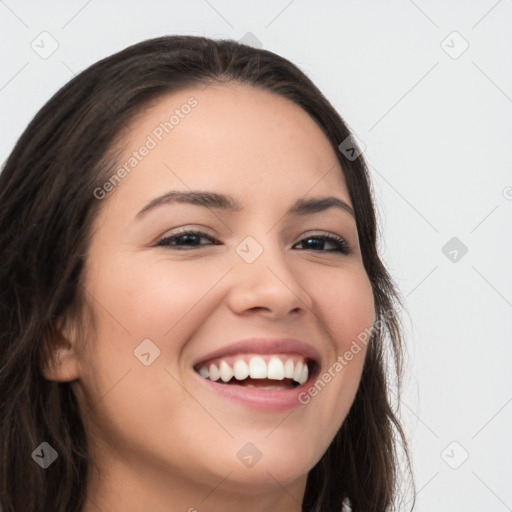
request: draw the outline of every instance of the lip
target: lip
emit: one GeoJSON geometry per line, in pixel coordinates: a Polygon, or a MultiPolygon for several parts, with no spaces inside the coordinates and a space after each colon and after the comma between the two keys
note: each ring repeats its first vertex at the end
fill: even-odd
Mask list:
{"type": "Polygon", "coordinates": [[[301,356],[306,360],[310,360],[318,364],[320,363],[320,354],[316,348],[304,342],[291,338],[282,338],[278,339],[264,338],[252,338],[241,340],[215,350],[193,362],[193,368],[204,362],[209,360],[241,354],[249,354],[251,353],[263,355],[268,354],[297,354],[301,356]]]}
{"type": "Polygon", "coordinates": [[[278,412],[304,406],[300,399],[300,395],[305,392],[311,384],[313,378],[310,378],[302,385],[292,389],[280,390],[261,390],[257,388],[249,388],[242,386],[221,384],[205,379],[195,372],[194,373],[203,385],[207,386],[210,390],[224,398],[249,408],[269,412],[273,411],[278,412]]]}
{"type": "Polygon", "coordinates": [[[239,354],[296,354],[313,363],[313,370],[305,383],[292,389],[276,390],[265,390],[235,385],[228,385],[211,381],[202,377],[194,370],[196,377],[211,391],[224,398],[250,408],[265,411],[283,411],[302,406],[299,397],[301,393],[305,392],[318,373],[320,365],[320,355],[317,349],[301,341],[291,338],[272,339],[266,338],[252,338],[239,341],[213,351],[194,362],[193,367],[196,368],[206,361],[239,354]]]}

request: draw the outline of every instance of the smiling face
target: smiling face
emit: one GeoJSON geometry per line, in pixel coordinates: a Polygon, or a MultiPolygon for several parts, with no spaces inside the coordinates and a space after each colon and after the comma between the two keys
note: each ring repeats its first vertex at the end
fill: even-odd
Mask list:
{"type": "Polygon", "coordinates": [[[158,508],[158,497],[172,497],[176,506],[194,506],[207,496],[205,508],[236,493],[280,497],[282,505],[294,509],[301,500],[308,471],[317,463],[345,419],[358,387],[365,354],[364,347],[340,371],[335,362],[374,321],[374,302],[370,282],[363,266],[350,199],[336,154],[321,130],[301,108],[278,95],[248,86],[228,84],[183,90],[163,98],[136,120],[124,142],[120,166],[130,161],[106,195],[94,227],[83,283],[96,325],[96,333],[79,345],[48,378],[72,381],[83,412],[93,458],[105,472],[103,491],[98,480],[90,489],[98,501],[129,505],[140,503],[158,508]],[[306,404],[299,398],[328,372],[332,378],[306,404]]]}

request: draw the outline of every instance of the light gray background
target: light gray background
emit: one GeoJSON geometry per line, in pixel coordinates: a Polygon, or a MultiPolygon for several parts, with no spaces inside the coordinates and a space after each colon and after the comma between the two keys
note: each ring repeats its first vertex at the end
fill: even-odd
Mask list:
{"type": "Polygon", "coordinates": [[[321,2],[291,1],[239,2],[224,0],[99,2],[78,0],[49,2],[0,0],[1,63],[0,68],[1,160],[2,164],[31,118],[60,86],[93,62],[140,40],[166,34],[187,34],[240,40],[250,31],[265,47],[289,59],[307,73],[332,102],[366,146],[365,155],[370,165],[381,220],[383,255],[407,302],[404,317],[409,354],[408,370],[402,406],[406,431],[411,443],[418,493],[416,511],[500,512],[512,509],[512,379],[511,375],[512,283],[512,172],[512,0],[450,1],[417,0],[321,2]],[[54,54],[39,56],[51,50],[52,38],[59,44],[54,54]],[[441,250],[453,236],[460,245],[441,250]],[[469,251],[462,256],[461,241],[469,251]]]}

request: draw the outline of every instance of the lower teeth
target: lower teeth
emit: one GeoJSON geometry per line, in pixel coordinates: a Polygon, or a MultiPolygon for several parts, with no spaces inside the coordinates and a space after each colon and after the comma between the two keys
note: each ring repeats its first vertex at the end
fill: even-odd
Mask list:
{"type": "Polygon", "coordinates": [[[291,379],[284,379],[280,381],[275,381],[267,379],[253,379],[249,378],[242,381],[239,381],[235,379],[231,379],[227,384],[259,389],[266,390],[283,390],[292,389],[299,384],[291,379]]]}
{"type": "Polygon", "coordinates": [[[247,384],[243,387],[258,389],[263,390],[284,390],[289,389],[288,387],[278,386],[256,386],[252,384],[247,384]]]}

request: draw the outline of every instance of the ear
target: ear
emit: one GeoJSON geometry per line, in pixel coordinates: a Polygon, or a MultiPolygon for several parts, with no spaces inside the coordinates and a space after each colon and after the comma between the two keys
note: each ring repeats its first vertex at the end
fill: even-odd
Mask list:
{"type": "Polygon", "coordinates": [[[76,349],[78,339],[76,335],[76,329],[70,329],[63,321],[59,321],[49,341],[50,353],[43,365],[41,372],[45,378],[50,381],[61,382],[69,382],[77,379],[80,374],[79,358],[76,349]]]}

